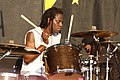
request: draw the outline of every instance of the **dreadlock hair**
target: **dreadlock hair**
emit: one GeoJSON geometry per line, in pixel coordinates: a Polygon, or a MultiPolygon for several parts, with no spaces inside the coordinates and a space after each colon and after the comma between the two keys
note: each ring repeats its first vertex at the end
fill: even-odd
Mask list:
{"type": "Polygon", "coordinates": [[[48,19],[49,17],[51,21],[52,20],[55,18],[56,14],[62,14],[63,16],[63,11],[59,8],[53,7],[49,9],[45,11],[45,12],[42,16],[40,25],[38,25],[42,28],[44,28],[48,27],[49,23],[48,24],[48,19]]]}

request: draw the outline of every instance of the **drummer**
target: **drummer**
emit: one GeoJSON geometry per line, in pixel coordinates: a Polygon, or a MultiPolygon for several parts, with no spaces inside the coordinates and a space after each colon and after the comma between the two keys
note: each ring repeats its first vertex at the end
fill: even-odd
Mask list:
{"type": "Polygon", "coordinates": [[[29,55],[27,54],[23,56],[23,60],[22,67],[20,73],[20,75],[23,75],[19,78],[26,80],[46,80],[45,67],[42,65],[44,65],[43,58],[42,60],[43,56],[44,50],[49,47],[55,44],[59,44],[60,42],[61,37],[61,33],[60,33],[63,23],[63,13],[61,9],[54,7],[53,7],[49,9],[45,11],[45,12],[42,16],[40,26],[28,31],[25,37],[25,45],[28,47],[38,50],[41,53],[37,55],[36,54],[34,55],[35,54],[29,55]],[[26,78],[28,79],[23,79],[26,78]]]}
{"type": "Polygon", "coordinates": [[[103,38],[99,38],[99,42],[95,41],[96,40],[92,37],[86,37],[82,39],[82,44],[88,54],[88,55],[92,55],[97,56],[96,52],[98,51],[99,52],[104,48],[102,47],[107,45],[105,44],[98,43],[106,40],[103,38]]]}

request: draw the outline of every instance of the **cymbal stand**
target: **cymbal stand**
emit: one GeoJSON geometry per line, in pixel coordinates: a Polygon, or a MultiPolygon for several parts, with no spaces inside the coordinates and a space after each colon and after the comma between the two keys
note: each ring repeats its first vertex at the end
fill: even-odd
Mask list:
{"type": "Polygon", "coordinates": [[[106,56],[107,60],[106,61],[106,80],[108,80],[109,67],[109,62],[112,57],[114,54],[113,53],[117,50],[120,45],[120,44],[119,42],[111,53],[110,48],[110,44],[108,43],[107,51],[106,56]]]}
{"type": "MultiPolygon", "coordinates": [[[[100,67],[97,65],[95,68],[95,70],[96,80],[99,80],[100,76],[99,77],[100,67]]],[[[101,44],[99,42],[99,36],[97,39],[95,35],[93,35],[93,37],[95,41],[95,43],[96,41],[98,45],[101,46],[101,44]]],[[[96,58],[96,64],[98,64],[98,59],[99,61],[98,57],[99,59],[99,53],[100,52],[96,51],[96,55],[97,53],[96,58]]]]}
{"type": "Polygon", "coordinates": [[[108,80],[109,67],[109,64],[108,66],[110,59],[111,56],[109,55],[110,51],[110,44],[108,44],[106,56],[107,60],[106,61],[106,80],[108,80]]]}
{"type": "Polygon", "coordinates": [[[95,35],[93,35],[94,40],[97,42],[99,42],[99,36],[97,39],[95,35]]]}
{"type": "MultiPolygon", "coordinates": [[[[98,74],[100,70],[99,66],[97,65],[95,68],[95,70],[96,80],[99,80],[99,78],[98,74]]],[[[97,64],[99,55],[98,54],[98,50],[97,53],[96,60],[96,64],[97,64]]]]}

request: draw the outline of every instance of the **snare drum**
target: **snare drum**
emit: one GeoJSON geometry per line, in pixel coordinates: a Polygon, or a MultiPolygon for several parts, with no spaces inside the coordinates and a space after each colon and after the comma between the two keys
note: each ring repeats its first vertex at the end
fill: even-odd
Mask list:
{"type": "Polygon", "coordinates": [[[18,80],[18,74],[5,72],[1,72],[3,73],[0,73],[0,80],[18,80]]]}

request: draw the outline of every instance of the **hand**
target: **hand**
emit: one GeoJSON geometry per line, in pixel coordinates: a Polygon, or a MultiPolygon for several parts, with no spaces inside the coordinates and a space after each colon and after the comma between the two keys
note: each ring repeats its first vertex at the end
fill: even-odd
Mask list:
{"type": "Polygon", "coordinates": [[[52,27],[53,23],[50,19],[49,22],[49,24],[47,28],[42,32],[42,36],[43,40],[47,45],[49,41],[48,40],[48,39],[52,32],[52,27]]]}
{"type": "Polygon", "coordinates": [[[45,45],[41,45],[36,49],[39,50],[41,53],[45,50],[46,46],[45,45]]]}
{"type": "Polygon", "coordinates": [[[89,55],[91,52],[91,44],[90,46],[89,44],[85,46],[86,51],[89,55]]]}
{"type": "Polygon", "coordinates": [[[46,32],[44,31],[43,30],[42,35],[43,40],[47,45],[48,43],[48,39],[50,35],[46,32]]]}

